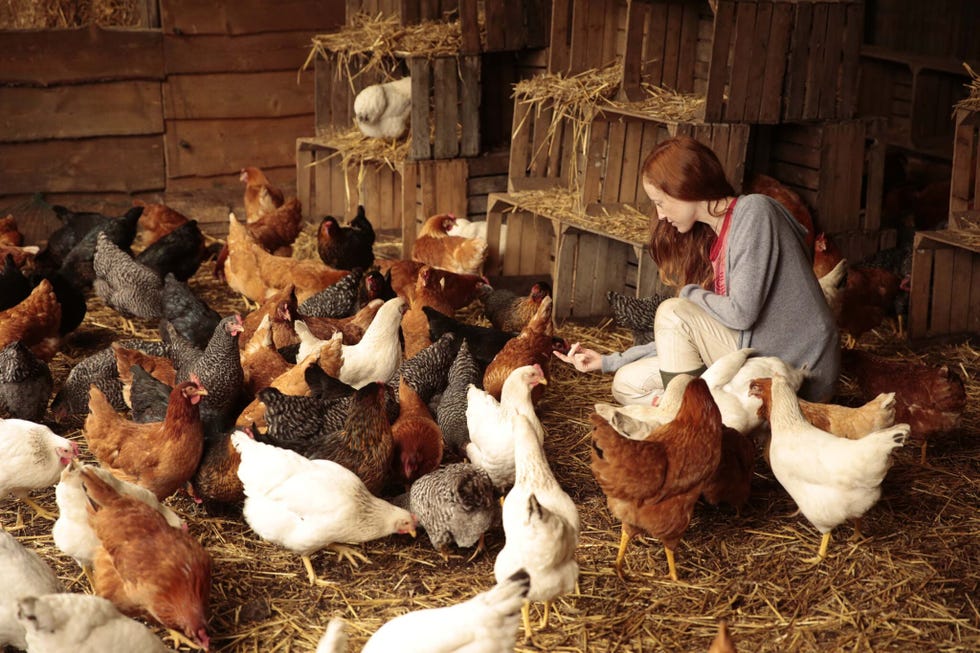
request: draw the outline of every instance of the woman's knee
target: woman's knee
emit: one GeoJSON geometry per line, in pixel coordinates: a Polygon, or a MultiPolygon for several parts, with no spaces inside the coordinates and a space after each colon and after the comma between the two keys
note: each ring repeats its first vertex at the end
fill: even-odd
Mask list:
{"type": "Polygon", "coordinates": [[[659,306],[655,315],[654,326],[655,331],[667,329],[676,329],[686,324],[689,313],[689,309],[693,304],[688,299],[675,297],[664,300],[659,306]]]}

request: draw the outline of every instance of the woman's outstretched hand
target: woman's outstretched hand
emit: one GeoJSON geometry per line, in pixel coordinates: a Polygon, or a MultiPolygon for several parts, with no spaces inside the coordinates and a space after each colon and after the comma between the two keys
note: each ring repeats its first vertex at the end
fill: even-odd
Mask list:
{"type": "Polygon", "coordinates": [[[581,372],[587,372],[600,370],[602,365],[601,354],[593,350],[582,347],[580,343],[575,343],[571,345],[567,354],[563,354],[557,351],[553,351],[554,355],[561,360],[571,365],[577,370],[581,372]]]}

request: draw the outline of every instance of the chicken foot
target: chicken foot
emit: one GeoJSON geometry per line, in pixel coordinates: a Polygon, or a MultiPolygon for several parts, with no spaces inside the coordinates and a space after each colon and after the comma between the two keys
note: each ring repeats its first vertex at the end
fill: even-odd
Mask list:
{"type": "Polygon", "coordinates": [[[543,612],[542,617],[537,628],[541,629],[547,626],[549,620],[550,610],[552,602],[549,600],[544,601],[544,608],[543,612]]]}
{"type": "Polygon", "coordinates": [[[678,578],[676,566],[675,561],[674,550],[670,548],[665,545],[664,548],[666,555],[668,566],[669,571],[669,575],[672,580],[676,582],[679,580],[678,578]]]}
{"type": "Polygon", "coordinates": [[[485,534],[481,534],[476,548],[471,556],[467,560],[468,563],[473,561],[480,553],[486,552],[485,539],[485,534]]]}
{"type": "Polygon", "coordinates": [[[852,535],[850,539],[852,541],[860,541],[862,538],[861,525],[862,527],[862,517],[857,517],[854,521],[854,530],[852,535]]]}
{"type": "Polygon", "coordinates": [[[336,553],[339,559],[346,560],[356,569],[359,565],[358,560],[370,564],[371,562],[369,558],[355,548],[350,547],[334,543],[327,547],[336,553]]]}
{"type": "Polygon", "coordinates": [[[310,585],[315,585],[317,581],[317,577],[312,566],[311,558],[307,555],[302,555],[302,561],[307,572],[310,585]]]}
{"type": "Polygon", "coordinates": [[[179,648],[181,645],[185,645],[194,650],[203,650],[202,647],[188,638],[182,633],[173,629],[167,629],[168,631],[169,639],[174,640],[175,648],[179,648]]]}
{"type": "Polygon", "coordinates": [[[50,520],[57,520],[57,515],[45,509],[28,497],[20,497],[21,501],[33,509],[37,515],[50,520]]]}
{"type": "Polygon", "coordinates": [[[530,602],[525,600],[522,606],[522,618],[525,635],[525,641],[531,640],[532,632],[530,622],[530,602]]]}
{"type": "Polygon", "coordinates": [[[827,552],[831,537],[830,531],[823,534],[820,546],[816,557],[804,559],[804,562],[812,563],[816,564],[824,560],[827,556],[827,552]]]}

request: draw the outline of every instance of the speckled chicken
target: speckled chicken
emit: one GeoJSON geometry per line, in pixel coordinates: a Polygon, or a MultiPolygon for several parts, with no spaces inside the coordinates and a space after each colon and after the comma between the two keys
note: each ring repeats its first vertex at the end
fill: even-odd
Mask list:
{"type": "Polygon", "coordinates": [[[215,328],[221,319],[220,314],[208,306],[206,302],[197,296],[186,283],[178,280],[171,274],[167,274],[164,280],[161,296],[162,316],[185,338],[201,349],[206,347],[215,328]]]}
{"type": "Polygon", "coordinates": [[[163,280],[156,271],[136,261],[127,253],[121,250],[104,235],[99,235],[93,263],[96,277],[94,284],[95,293],[104,300],[107,305],[115,309],[125,317],[135,317],[152,320],[157,320],[163,316],[162,303],[163,280]]]}
{"type": "Polygon", "coordinates": [[[18,602],[21,598],[65,591],[61,583],[50,568],[38,554],[26,548],[10,533],[0,529],[0,582],[5,589],[0,595],[0,649],[5,649],[8,645],[18,649],[27,649],[24,625],[18,622],[18,602]]]}
{"type": "Polygon", "coordinates": [[[136,232],[137,222],[142,212],[142,207],[133,207],[121,218],[110,220],[90,230],[67,254],[61,264],[59,271],[77,287],[83,289],[90,287],[95,280],[94,259],[98,241],[102,236],[128,254],[136,232]]]}
{"type": "Polygon", "coordinates": [[[499,518],[499,511],[492,481],[486,472],[472,464],[463,462],[450,464],[430,472],[415,481],[407,493],[392,502],[406,508],[418,519],[419,525],[424,528],[433,547],[447,560],[450,545],[467,548],[480,544],[474,556],[484,547],[484,535],[499,518]]]}
{"type": "Polygon", "coordinates": [[[461,340],[455,334],[447,333],[412,357],[404,360],[399,367],[395,377],[392,381],[396,389],[399,378],[405,380],[424,402],[429,403],[433,398],[447,387],[449,370],[455,359],[461,340]]]}
{"type": "Polygon", "coordinates": [[[448,373],[446,387],[439,402],[436,418],[445,439],[446,448],[459,456],[465,455],[466,446],[470,440],[466,417],[468,385],[478,386],[482,381],[482,372],[470,352],[468,343],[464,341],[460,347],[448,373]]]}
{"type": "Polygon", "coordinates": [[[53,387],[52,375],[48,366],[18,340],[0,349],[0,412],[5,412],[12,417],[34,421],[40,420],[46,411],[53,387]]]}
{"type": "Polygon", "coordinates": [[[41,516],[51,519],[55,517],[31,500],[27,494],[32,490],[53,486],[58,481],[61,471],[78,453],[78,444],[58,435],[45,425],[21,419],[0,419],[0,449],[5,453],[0,462],[0,499],[12,494],[31,507],[41,516]]]}
{"type": "Polygon", "coordinates": [[[657,293],[650,297],[632,297],[610,290],[605,294],[612,310],[614,319],[617,325],[632,332],[635,345],[645,344],[654,341],[653,323],[656,311],[660,304],[666,297],[657,293]]]}
{"type": "Polygon", "coordinates": [[[347,317],[356,313],[358,300],[358,290],[363,276],[363,268],[353,268],[348,275],[321,291],[313,295],[298,306],[297,312],[305,316],[316,317],[339,318],[347,317]]]}
{"type": "Polygon", "coordinates": [[[61,321],[61,307],[51,284],[46,280],[42,280],[24,300],[9,309],[0,312],[0,347],[4,347],[16,341],[20,341],[42,360],[49,362],[60,349],[61,339],[59,330],[61,321]]]}
{"type": "Polygon", "coordinates": [[[520,332],[532,318],[537,311],[543,298],[552,294],[551,285],[544,281],[538,281],[532,285],[526,296],[521,296],[509,290],[503,289],[494,289],[488,285],[484,286],[483,293],[480,298],[487,318],[495,328],[505,331],[520,332]]]}
{"type": "Polygon", "coordinates": [[[241,365],[238,342],[242,327],[242,318],[237,314],[223,318],[215,329],[212,336],[203,353],[192,363],[177,368],[177,382],[187,381],[195,374],[207,391],[207,396],[201,402],[201,419],[209,429],[220,431],[231,425],[237,415],[244,382],[244,375],[241,365]]]}

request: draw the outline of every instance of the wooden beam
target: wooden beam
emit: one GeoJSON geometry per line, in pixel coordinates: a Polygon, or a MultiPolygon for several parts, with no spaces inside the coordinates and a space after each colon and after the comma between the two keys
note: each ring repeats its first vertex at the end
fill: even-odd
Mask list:
{"type": "Polygon", "coordinates": [[[164,118],[169,119],[204,119],[299,116],[309,114],[314,103],[313,86],[313,75],[307,73],[298,78],[294,71],[190,75],[171,75],[164,86],[164,118]]]}
{"type": "Polygon", "coordinates": [[[277,0],[273,8],[267,0],[236,0],[232,2],[201,2],[197,0],[161,0],[163,30],[168,33],[190,35],[217,34],[239,35],[281,31],[310,30],[330,31],[343,25],[345,17],[345,9],[342,3],[317,0],[277,0]]]}
{"type": "Polygon", "coordinates": [[[163,45],[166,74],[170,75],[183,73],[242,72],[277,71],[289,70],[295,73],[305,62],[309,53],[312,31],[274,32],[233,37],[221,35],[187,36],[164,35],[163,45]]]}

